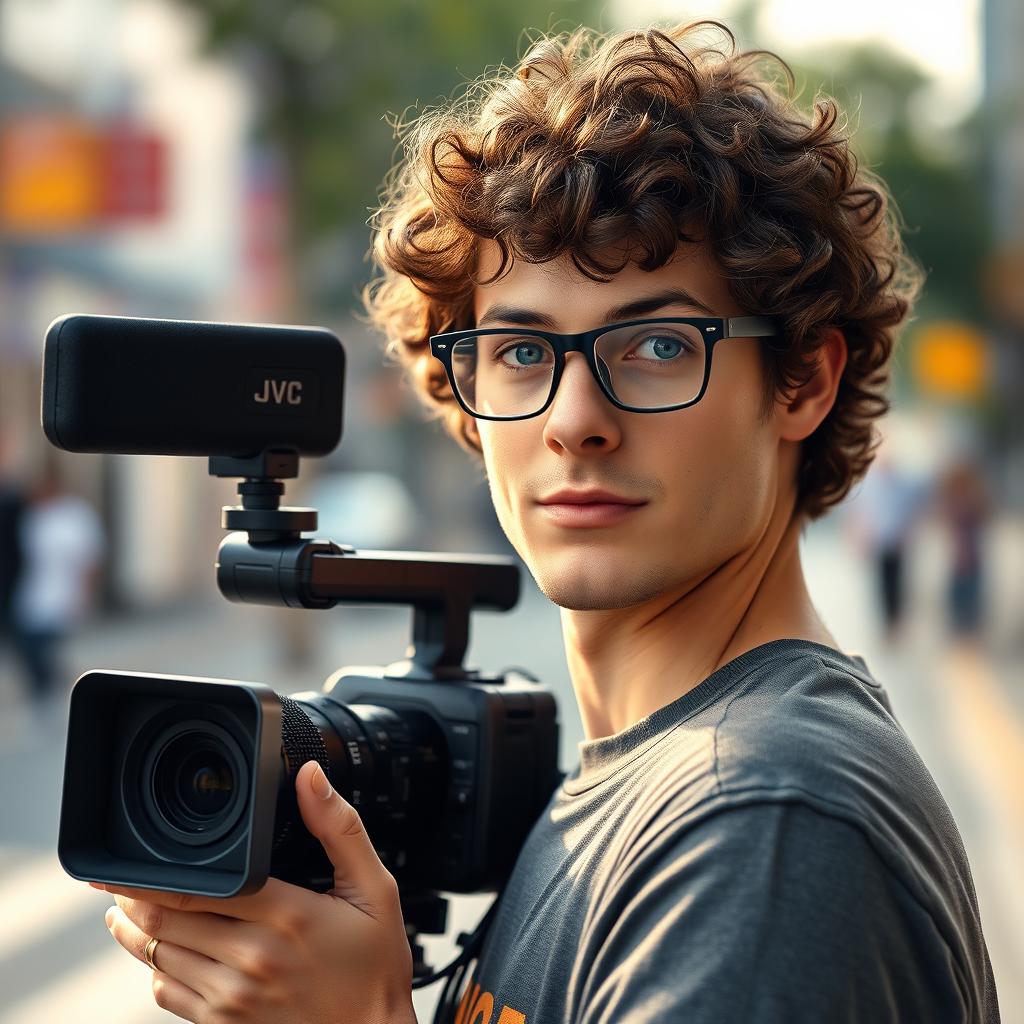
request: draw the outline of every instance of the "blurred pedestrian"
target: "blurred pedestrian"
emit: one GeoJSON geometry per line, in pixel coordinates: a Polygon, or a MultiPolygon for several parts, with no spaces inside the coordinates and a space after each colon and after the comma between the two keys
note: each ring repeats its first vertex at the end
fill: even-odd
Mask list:
{"type": "Polygon", "coordinates": [[[21,518],[19,534],[23,566],[12,596],[11,618],[15,648],[25,669],[33,708],[39,719],[50,719],[63,702],[59,654],[62,642],[80,622],[98,585],[106,543],[98,516],[87,502],[64,489],[54,457],[47,455],[40,476],[31,484],[21,518]]]}
{"type": "Polygon", "coordinates": [[[7,475],[3,458],[5,437],[0,434],[0,641],[9,639],[11,631],[11,605],[14,589],[21,569],[22,561],[19,533],[24,500],[21,488],[14,478],[7,475]]]}
{"type": "Polygon", "coordinates": [[[982,552],[985,528],[992,514],[992,504],[988,488],[979,467],[966,455],[953,461],[942,474],[938,491],[938,510],[949,531],[952,547],[947,594],[951,634],[958,639],[977,641],[980,637],[984,608],[984,577],[982,552]]]}
{"type": "Polygon", "coordinates": [[[879,447],[874,461],[861,486],[851,497],[846,511],[848,529],[860,553],[873,562],[885,642],[891,646],[900,640],[906,616],[906,572],[907,552],[914,527],[926,508],[931,489],[930,482],[906,470],[894,457],[889,443],[885,442],[879,447]]]}

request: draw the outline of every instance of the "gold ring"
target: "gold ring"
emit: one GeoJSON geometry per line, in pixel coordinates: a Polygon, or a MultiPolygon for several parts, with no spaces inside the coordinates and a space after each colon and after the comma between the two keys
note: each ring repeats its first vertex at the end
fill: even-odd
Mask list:
{"type": "Polygon", "coordinates": [[[146,945],[144,954],[146,962],[151,969],[158,970],[154,960],[156,947],[160,940],[154,937],[149,940],[146,945]]]}

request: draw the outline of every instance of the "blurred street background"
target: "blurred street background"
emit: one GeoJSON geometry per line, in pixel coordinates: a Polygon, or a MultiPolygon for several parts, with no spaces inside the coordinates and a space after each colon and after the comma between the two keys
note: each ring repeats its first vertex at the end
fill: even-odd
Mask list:
{"type": "MultiPolygon", "coordinates": [[[[55,857],[68,689],[86,669],[109,668],[261,681],[284,693],[317,689],[338,666],[387,663],[403,656],[411,623],[408,610],[341,607],[322,612],[231,605],[218,594],[214,573],[222,506],[236,504],[235,482],[208,477],[206,459],[69,454],[50,447],[40,427],[41,355],[47,324],[65,312],[326,325],[343,340],[348,359],[343,441],[329,457],[306,460],[284,503],[320,509],[319,535],[359,547],[510,554],[482,479],[437,423],[429,423],[359,316],[358,292],[368,277],[369,216],[396,148],[393,125],[523,51],[526,29],[621,28],[721,16],[746,48],[771,48],[793,66],[806,108],[821,89],[846,108],[858,157],[886,180],[904,216],[906,244],[929,273],[923,297],[896,350],[891,411],[878,461],[844,505],[806,531],[804,569],[825,623],[847,651],[864,655],[952,808],[970,858],[1005,1023],[1024,1024],[1024,318],[1024,9],[1018,0],[860,1],[855,11],[798,0],[456,2],[293,0],[0,0],[0,578],[20,558],[33,582],[20,598],[24,627],[0,633],[0,1023],[170,1021],[151,999],[149,972],[114,943],[102,921],[109,898],[64,875],[55,857]],[[22,507],[21,555],[7,541],[15,507],[22,507]]],[[[572,769],[582,732],[564,661],[558,614],[523,569],[523,599],[511,614],[477,614],[467,663],[492,671],[521,665],[558,696],[562,770],[572,769]]],[[[453,897],[447,935],[421,939],[433,966],[446,964],[493,896],[453,897]]],[[[429,1022],[441,985],[414,993],[420,1022],[429,1022]]]]}

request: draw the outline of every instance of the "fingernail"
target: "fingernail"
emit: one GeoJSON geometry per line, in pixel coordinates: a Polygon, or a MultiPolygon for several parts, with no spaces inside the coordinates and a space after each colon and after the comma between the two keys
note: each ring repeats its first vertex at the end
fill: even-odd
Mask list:
{"type": "Polygon", "coordinates": [[[331,786],[322,769],[319,764],[315,768],[311,781],[311,785],[316,795],[324,799],[329,798],[333,791],[331,786]]]}

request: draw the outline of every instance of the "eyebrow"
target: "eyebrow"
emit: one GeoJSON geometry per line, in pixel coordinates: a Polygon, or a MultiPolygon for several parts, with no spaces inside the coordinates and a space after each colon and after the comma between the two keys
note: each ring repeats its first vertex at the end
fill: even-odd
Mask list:
{"type": "MultiPolygon", "coordinates": [[[[606,310],[602,319],[606,324],[642,316],[670,305],[685,305],[697,310],[707,316],[715,315],[710,308],[690,293],[680,288],[672,288],[652,295],[638,298],[606,310]]],[[[509,323],[519,326],[539,326],[554,331],[557,327],[557,320],[541,311],[498,303],[486,310],[477,323],[477,327],[493,322],[509,323]]]]}

